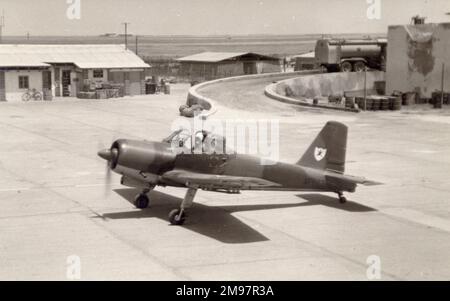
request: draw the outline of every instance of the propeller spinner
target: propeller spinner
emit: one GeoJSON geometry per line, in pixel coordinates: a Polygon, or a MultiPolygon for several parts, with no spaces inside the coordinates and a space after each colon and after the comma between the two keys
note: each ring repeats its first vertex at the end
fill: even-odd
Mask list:
{"type": "Polygon", "coordinates": [[[111,186],[111,169],[114,169],[117,164],[118,156],[119,153],[117,148],[113,147],[110,148],[112,149],[105,149],[98,151],[98,156],[107,161],[106,163],[105,184],[105,196],[108,196],[110,191],[109,187],[111,186]]]}
{"type": "Polygon", "coordinates": [[[118,156],[118,149],[113,147],[114,148],[109,149],[105,149],[101,150],[98,152],[98,156],[102,158],[108,162],[111,168],[114,168],[117,162],[118,156]]]}

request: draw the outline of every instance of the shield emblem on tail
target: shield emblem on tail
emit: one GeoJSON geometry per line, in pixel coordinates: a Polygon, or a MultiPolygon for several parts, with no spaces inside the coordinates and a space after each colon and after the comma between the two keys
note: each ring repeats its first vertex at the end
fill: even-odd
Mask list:
{"type": "Polygon", "coordinates": [[[323,158],[326,156],[327,150],[328,149],[317,147],[316,147],[314,152],[314,156],[316,160],[316,161],[320,161],[324,159],[323,158]]]}

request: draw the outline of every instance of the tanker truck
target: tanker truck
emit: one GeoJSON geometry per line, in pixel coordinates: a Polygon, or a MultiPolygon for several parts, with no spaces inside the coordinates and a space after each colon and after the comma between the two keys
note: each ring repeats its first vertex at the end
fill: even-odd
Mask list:
{"type": "Polygon", "coordinates": [[[379,70],[384,70],[385,66],[387,43],[387,39],[363,39],[359,40],[353,39],[343,40],[335,39],[321,39],[317,41],[315,49],[315,54],[317,65],[329,72],[353,72],[351,71],[359,72],[363,71],[366,67],[379,70]]]}

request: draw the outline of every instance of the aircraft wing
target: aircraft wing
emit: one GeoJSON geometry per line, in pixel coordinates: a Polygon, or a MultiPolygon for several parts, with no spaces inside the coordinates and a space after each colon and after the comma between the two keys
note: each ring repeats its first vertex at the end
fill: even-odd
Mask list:
{"type": "Polygon", "coordinates": [[[281,187],[281,185],[267,180],[253,177],[244,177],[223,175],[207,174],[194,172],[183,170],[174,170],[166,172],[161,177],[166,180],[172,181],[187,187],[197,187],[203,189],[228,189],[251,190],[259,190],[265,188],[274,188],[281,187]]]}

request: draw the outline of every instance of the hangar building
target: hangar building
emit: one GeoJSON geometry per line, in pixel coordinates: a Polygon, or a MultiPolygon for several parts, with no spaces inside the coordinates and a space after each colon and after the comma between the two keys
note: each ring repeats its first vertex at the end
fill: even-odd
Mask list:
{"type": "Polygon", "coordinates": [[[12,45],[2,44],[0,48],[0,100],[14,101],[19,100],[28,89],[35,89],[46,95],[66,97],[70,96],[74,97],[87,85],[92,84],[113,83],[123,85],[123,94],[128,95],[145,94],[145,69],[151,67],[130,50],[125,50],[125,45],[12,45]]]}
{"type": "Polygon", "coordinates": [[[267,56],[259,54],[246,52],[239,53],[231,52],[205,52],[177,59],[180,64],[180,68],[179,75],[188,77],[193,80],[211,80],[219,78],[229,77],[242,75],[281,72],[281,66],[279,58],[267,56]]]}

